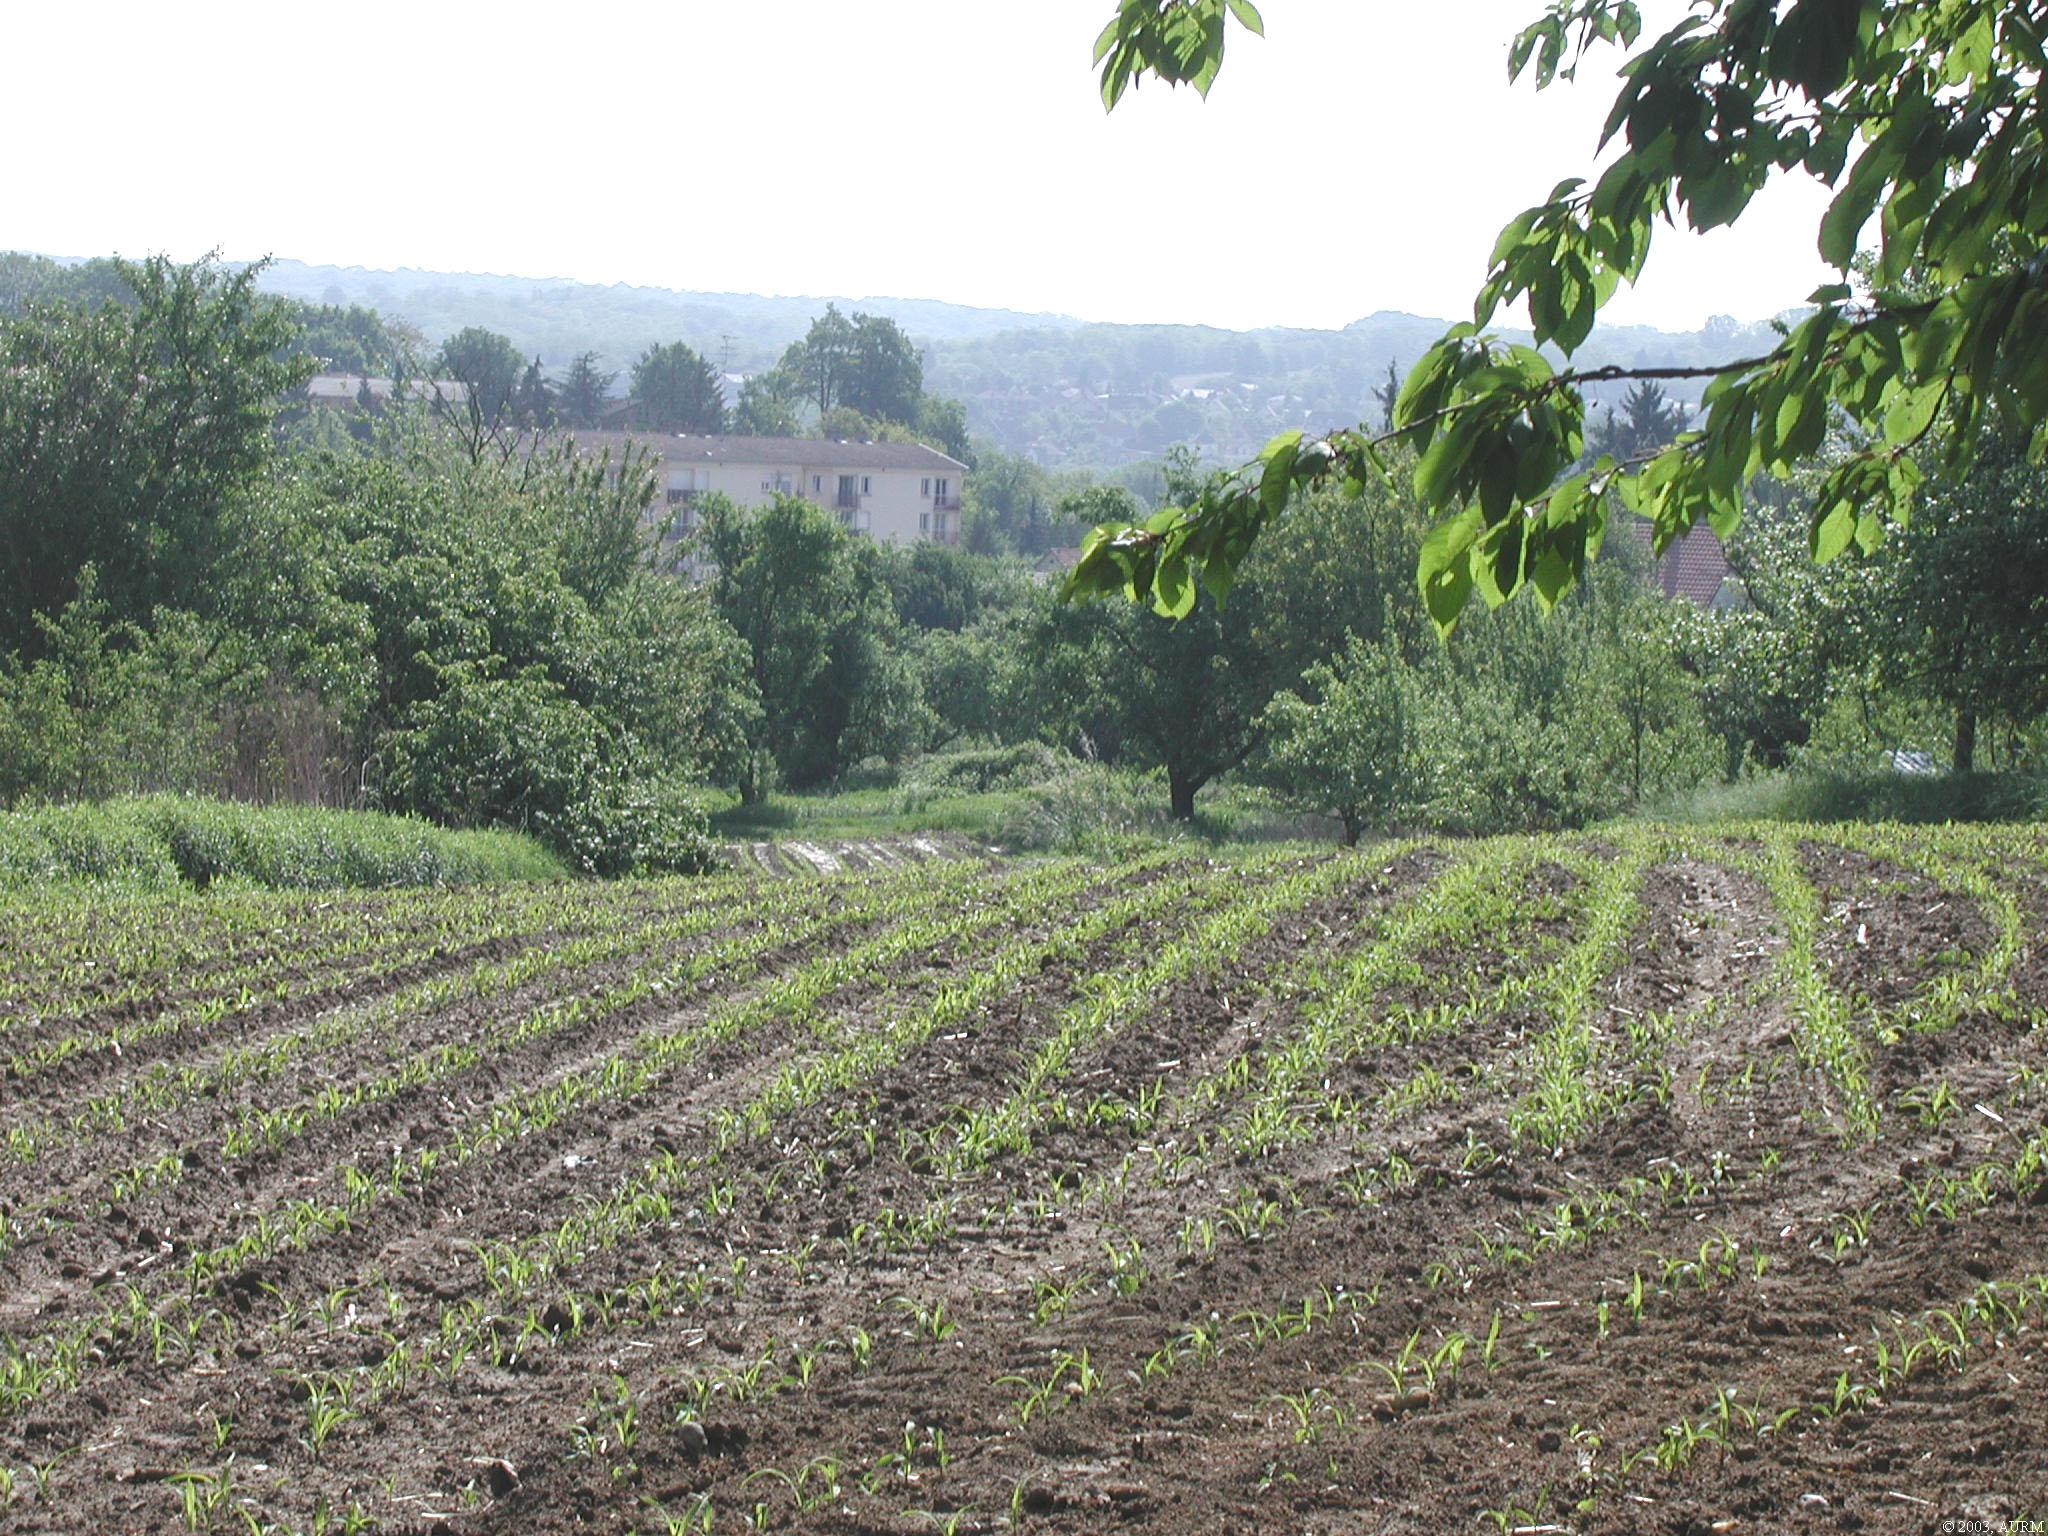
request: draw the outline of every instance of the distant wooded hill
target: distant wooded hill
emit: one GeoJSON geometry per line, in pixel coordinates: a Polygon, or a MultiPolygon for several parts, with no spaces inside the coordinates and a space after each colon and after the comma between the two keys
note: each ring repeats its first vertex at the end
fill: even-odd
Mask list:
{"type": "MultiPolygon", "coordinates": [[[[1050,467],[1110,468],[1157,458],[1171,445],[1187,443],[1213,464],[1242,461],[1276,431],[1298,425],[1314,431],[1380,418],[1376,394],[1391,364],[1404,369],[1444,329],[1444,321],[1382,310],[1336,331],[1274,328],[1240,332],[1197,326],[1107,324],[911,299],[836,297],[841,309],[888,315],[926,350],[926,389],[965,401],[971,434],[1050,467]]],[[[408,322],[433,344],[470,325],[496,330],[556,372],[585,350],[621,374],[648,345],[680,339],[739,374],[770,366],[829,300],[695,292],[498,276],[330,267],[280,260],[263,274],[262,288],[314,303],[364,305],[408,322]]],[[[1698,333],[1667,333],[1641,326],[1597,330],[1577,359],[1583,364],[1707,363],[1756,346],[1770,328],[1718,318],[1698,333]]]]}

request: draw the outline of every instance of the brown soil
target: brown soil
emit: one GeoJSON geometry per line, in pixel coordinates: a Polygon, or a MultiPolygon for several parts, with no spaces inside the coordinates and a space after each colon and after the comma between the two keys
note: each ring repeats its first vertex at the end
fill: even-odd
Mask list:
{"type": "MultiPolygon", "coordinates": [[[[2048,1271],[2048,1210],[2032,1174],[1990,1173],[2043,1133],[2042,953],[2032,944],[2013,970],[2019,1008],[1884,1038],[1880,1026],[1991,941],[1991,925],[1961,893],[1823,841],[1801,848],[1828,926],[1823,961],[1866,1037],[1881,1123],[1873,1140],[1838,1133],[1776,984],[1782,937],[1762,888],[1704,837],[1646,869],[1619,953],[1601,968],[1583,1024],[1594,1123],[1557,1152],[1515,1141],[1593,894],[1564,853],[1523,876],[1507,922],[1429,944],[1338,1054],[1295,1070],[1329,1013],[1321,983],[1437,888],[1464,850],[1236,866],[1183,859],[1131,876],[992,865],[948,899],[986,920],[975,936],[869,963],[867,947],[926,907],[766,952],[756,970],[611,1012],[224,1164],[211,1148],[239,1105],[274,1109],[728,936],[724,928],[503,995],[453,1002],[282,1075],[86,1134],[0,1178],[0,1208],[24,1233],[0,1249],[0,1394],[75,1333],[77,1374],[0,1413],[0,1532],[163,1531],[265,1526],[305,1532],[354,1508],[384,1533],[701,1530],[923,1531],[1937,1531],[1944,1521],[2048,1514],[2039,1432],[2047,1303],[2017,1283],[2048,1271]],[[474,1159],[451,1153],[498,1110],[696,1028],[836,954],[806,1013],[767,1013],[618,1097],[593,1091],[474,1159]],[[1217,963],[1171,976],[1036,1081],[1030,1067],[1113,983],[1280,879],[1322,867],[1339,877],[1217,963]],[[446,1161],[322,1229],[190,1279],[190,1253],[340,1196],[342,1166],[373,1176],[436,1148],[446,1161]],[[1956,1313],[1969,1348],[1892,1380],[1879,1359],[1936,1307],[1956,1313]],[[161,1148],[194,1153],[176,1184],[111,1202],[101,1173],[161,1148]],[[999,963],[1020,980],[927,1034],[899,1033],[999,963]],[[1902,1106],[1907,1082],[1949,1083],[1959,1109],[1925,1116],[1902,1106]],[[1288,1082],[1275,1140],[1251,1137],[1266,1082],[1288,1082]],[[963,1137],[1009,1113],[1028,1135],[975,1154],[963,1137]],[[611,1222],[592,1215],[634,1179],[651,1194],[611,1222]],[[2014,1315],[1965,1307],[1988,1281],[2014,1315]],[[1489,999],[1501,979],[1526,979],[1502,1012],[1489,999]],[[547,1268],[522,1282],[503,1266],[515,1254],[547,1268]]],[[[146,1070],[202,1063],[348,1001],[312,946],[303,996],[169,1039],[147,1060],[31,1079],[5,1123],[61,1122],[146,1070]]],[[[818,912],[892,875],[874,869],[817,881],[818,912]]],[[[2048,911],[2038,870],[2014,870],[2010,887],[2032,925],[2048,911]]],[[[649,887],[640,922],[688,887],[649,887]]]]}

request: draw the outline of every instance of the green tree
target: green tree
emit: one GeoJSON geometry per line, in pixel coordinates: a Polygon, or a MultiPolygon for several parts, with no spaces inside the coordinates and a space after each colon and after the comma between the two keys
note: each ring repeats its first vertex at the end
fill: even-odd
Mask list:
{"type": "Polygon", "coordinates": [[[1963,479],[1932,481],[1911,524],[1897,534],[1878,560],[1881,622],[1889,620],[1895,639],[1879,653],[1879,674],[1910,693],[1954,710],[1953,771],[1972,772],[1980,722],[2026,723],[2048,711],[2048,594],[2039,569],[2048,545],[2048,472],[2028,461],[2024,443],[2008,435],[1983,446],[1963,479]]]}
{"type": "Polygon", "coordinates": [[[913,423],[917,436],[953,458],[972,465],[974,457],[969,440],[964,406],[957,400],[924,395],[918,405],[913,423]]]}
{"type": "Polygon", "coordinates": [[[1687,607],[1672,609],[1683,630],[1677,649],[1679,664],[1696,679],[1705,725],[1724,745],[1723,775],[1732,782],[1746,767],[1781,769],[1794,764],[1836,692],[1847,681],[1867,675],[1872,654],[1883,648],[1874,561],[1842,561],[1817,567],[1807,552],[1803,509],[1796,501],[1782,509],[1758,508],[1728,544],[1730,571],[1740,582],[1747,601],[1735,611],[1703,612],[1687,607]]]}
{"type": "MultiPolygon", "coordinates": [[[[1277,671],[1253,636],[1267,615],[1256,580],[1249,580],[1223,604],[1204,593],[1177,624],[1135,606],[1048,607],[1033,645],[1045,671],[1065,673],[1076,689],[1054,712],[1106,757],[1161,767],[1167,775],[1171,815],[1184,821],[1193,818],[1197,794],[1214,780],[1244,763],[1262,739],[1262,713],[1274,692],[1277,671]]],[[[1126,493],[1106,492],[1126,518],[1132,510],[1126,493]]]]}
{"type": "Polygon", "coordinates": [[[732,423],[733,431],[743,435],[770,437],[796,437],[801,429],[789,379],[778,369],[751,375],[742,384],[732,423]]]}
{"type": "Polygon", "coordinates": [[[288,351],[313,358],[318,371],[393,376],[405,371],[405,346],[376,311],[358,306],[311,305],[285,300],[271,300],[285,308],[299,332],[288,351]]]}
{"type": "Polygon", "coordinates": [[[1594,657],[1582,688],[1590,715],[1610,726],[1610,757],[1631,806],[1641,803],[1646,793],[1678,784],[1696,783],[1708,770],[1706,738],[1695,684],[1675,662],[1686,617],[1677,606],[1631,591],[1624,600],[1603,605],[1594,657]]]}
{"type": "Polygon", "coordinates": [[[1375,644],[1387,643],[1412,661],[1423,655],[1428,626],[1412,584],[1414,549],[1427,523],[1413,496],[1398,485],[1376,480],[1351,488],[1324,486],[1302,497],[1258,552],[1257,565],[1263,612],[1253,637],[1277,675],[1288,678],[1331,656],[1349,634],[1375,644]]]}
{"type": "Polygon", "coordinates": [[[556,409],[561,421],[570,428],[593,428],[597,426],[608,401],[611,387],[617,376],[615,372],[606,372],[597,367],[597,353],[586,351],[575,358],[556,391],[556,409]]]}
{"type": "Polygon", "coordinates": [[[854,368],[857,355],[856,327],[830,303],[825,314],[814,319],[803,339],[789,346],[776,369],[789,383],[792,394],[807,400],[821,418],[844,400],[848,380],[854,368]]]}
{"type": "Polygon", "coordinates": [[[542,373],[540,357],[536,356],[522,375],[513,395],[512,412],[521,426],[531,429],[541,429],[552,425],[557,419],[553,389],[542,373]]]}
{"type": "Polygon", "coordinates": [[[857,313],[853,318],[852,360],[837,402],[870,416],[908,427],[918,427],[924,402],[922,359],[906,333],[890,318],[857,313]]]}
{"type": "Polygon", "coordinates": [[[1428,751],[1428,703],[1418,677],[1391,643],[1372,644],[1352,634],[1332,661],[1311,664],[1295,689],[1277,695],[1267,707],[1264,724],[1271,738],[1263,775],[1294,804],[1337,815],[1346,845],[1355,845],[1363,829],[1418,817],[1432,797],[1431,781],[1443,758],[1428,751]]]}
{"type": "Polygon", "coordinates": [[[1384,380],[1371,392],[1379,408],[1379,425],[1382,432],[1392,431],[1395,408],[1399,398],[1401,380],[1396,362],[1390,359],[1384,380]]]}
{"type": "Polygon", "coordinates": [[[716,434],[724,430],[725,409],[720,379],[710,363],[681,341],[651,347],[633,364],[630,393],[646,426],[658,431],[716,434]]]}
{"type": "Polygon", "coordinates": [[[494,428],[508,419],[526,362],[507,337],[484,328],[471,326],[456,333],[443,342],[437,356],[438,377],[459,382],[468,388],[470,414],[487,428],[494,428]]]}
{"type": "Polygon", "coordinates": [[[897,644],[896,620],[875,546],[849,536],[836,520],[803,497],[779,495],[757,508],[742,508],[715,494],[702,503],[698,547],[714,568],[707,585],[712,604],[747,644],[761,713],[754,718],[735,780],[745,802],[765,799],[774,772],[796,785],[827,780],[860,755],[913,745],[899,731],[919,713],[913,679],[897,644]]]}
{"type": "Polygon", "coordinates": [[[920,541],[905,548],[882,551],[882,566],[895,609],[902,621],[916,629],[961,631],[977,623],[987,613],[1017,608],[1024,603],[1023,578],[1014,567],[964,549],[920,541]]]}
{"type": "Polygon", "coordinates": [[[1668,397],[1660,384],[1641,380],[1629,388],[1619,416],[1610,405],[1589,434],[1590,450],[1619,462],[1644,459],[1673,442],[1685,428],[1688,413],[1682,405],[1668,397]]]}
{"type": "MultiPolygon", "coordinates": [[[[803,339],[787,348],[776,370],[788,392],[806,399],[822,420],[841,408],[906,429],[919,429],[924,408],[923,361],[907,334],[890,318],[857,313],[849,319],[829,303],[825,314],[814,319],[803,339]]],[[[953,424],[942,416],[935,424],[943,430],[953,424]]]]}
{"type": "Polygon", "coordinates": [[[303,383],[311,363],[284,355],[294,335],[287,314],[255,293],[256,268],[228,269],[210,260],[184,267],[158,257],[142,264],[114,263],[129,299],[92,308],[31,304],[23,317],[0,320],[0,647],[35,653],[42,641],[33,615],[63,609],[76,594],[77,572],[88,558],[98,566],[98,591],[114,617],[143,624],[157,606],[206,608],[226,554],[220,529],[225,506],[260,474],[271,454],[271,427],[282,393],[303,383]]]}
{"type": "MultiPolygon", "coordinates": [[[[1556,0],[1510,49],[1511,78],[1533,68],[1538,88],[1572,76],[1587,52],[1606,44],[1631,50],[1602,141],[1619,147],[1595,182],[1570,177],[1502,230],[1470,322],[1455,326],[1412,367],[1396,404],[1391,433],[1414,450],[1413,485],[1440,522],[1421,548],[1417,577],[1437,624],[1454,625],[1474,592],[1495,604],[1530,586],[1547,607],[1582,574],[1604,531],[1611,492],[1653,523],[1658,551],[1703,520],[1725,539],[1740,519],[1744,486],[1760,472],[1783,477],[1821,446],[1832,416],[1847,419],[1858,435],[1820,476],[1810,513],[1809,548],[1822,560],[1876,544],[1888,520],[1902,518],[1923,476],[1915,447],[1938,437],[1946,475],[1962,475],[1990,412],[2009,420],[2039,448],[2048,402],[2048,272],[2031,168],[2048,156],[2048,121],[2038,109],[2043,37],[2031,8],[1984,0],[1929,5],[1900,0],[1695,0],[1686,19],[1643,47],[1634,0],[1556,0]],[[1811,295],[1812,313],[1760,352],[1700,366],[1576,368],[1570,363],[1619,285],[1640,275],[1660,221],[1706,230],[1736,222],[1768,181],[1797,171],[1834,191],[1817,233],[1820,253],[1843,277],[1811,295]],[[1587,384],[1703,378],[1703,425],[1640,462],[1603,455],[1581,469],[1587,384]],[[1503,305],[1526,300],[1537,344],[1565,356],[1561,370],[1536,348],[1503,343],[1486,332],[1503,305]],[[1860,235],[1876,215],[1882,241],[1864,294],[1850,287],[1860,235]]],[[[1378,474],[1382,444],[1360,430],[1311,441],[1292,433],[1276,438],[1247,470],[1215,477],[1174,516],[1098,534],[1068,584],[1073,593],[1126,590],[1171,614],[1190,610],[1197,580],[1219,592],[1298,485],[1378,474]]],[[[1222,63],[1227,14],[1257,33],[1261,18],[1246,0],[1121,0],[1096,45],[1107,105],[1144,74],[1206,90],[1222,63]]]]}

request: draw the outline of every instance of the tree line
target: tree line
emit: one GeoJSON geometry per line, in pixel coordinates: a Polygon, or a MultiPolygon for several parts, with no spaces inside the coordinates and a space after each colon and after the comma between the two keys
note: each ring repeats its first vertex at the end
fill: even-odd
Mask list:
{"type": "MultiPolygon", "coordinates": [[[[2039,598],[2012,551],[2048,535],[2048,486],[2017,445],[1986,447],[1965,477],[1932,477],[1923,517],[1869,556],[1815,568],[1803,549],[1813,483],[1775,480],[1729,551],[1744,603],[1709,614],[1654,594],[1645,549],[1617,531],[1547,618],[1520,604],[1473,615],[1444,641],[1413,575],[1430,514],[1403,474],[1296,492],[1222,598],[1204,586],[1178,621],[1136,604],[1070,604],[1025,556],[1033,540],[1143,519],[1147,500],[1128,485],[1059,476],[978,447],[969,546],[878,547],[799,497],[747,509],[709,497],[689,542],[660,538],[661,485],[644,454],[590,456],[549,430],[512,455],[478,454],[445,415],[413,400],[324,433],[289,405],[313,366],[312,327],[370,336],[359,316],[296,312],[257,293],[250,271],[155,261],[97,271],[107,290],[87,300],[32,297],[0,321],[0,800],[77,799],[159,787],[414,811],[447,823],[532,829],[591,871],[693,867],[709,857],[702,798],[714,786],[753,800],[952,750],[1029,747],[1155,780],[1163,807],[1188,818],[1219,781],[1253,782],[1344,827],[1479,830],[1576,825],[1689,787],[1806,762],[1878,767],[1903,748],[1969,766],[2037,761],[2048,693],[2039,598]],[[710,562],[704,582],[677,574],[689,554],[710,562]]],[[[1646,385],[1595,427],[1610,452],[1658,452],[1687,414],[1646,385]]],[[[1185,500],[1205,481],[1204,466],[1183,452],[1158,465],[1157,500],[1185,500]]]]}

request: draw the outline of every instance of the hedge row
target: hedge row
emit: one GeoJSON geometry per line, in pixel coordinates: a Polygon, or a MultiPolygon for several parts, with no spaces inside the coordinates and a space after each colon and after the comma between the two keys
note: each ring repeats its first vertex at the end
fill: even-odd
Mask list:
{"type": "Polygon", "coordinates": [[[532,838],[505,831],[448,831],[416,818],[302,807],[259,807],[185,797],[152,796],[85,805],[53,805],[0,813],[0,892],[88,883],[136,889],[204,888],[224,880],[275,888],[334,888],[424,886],[563,878],[564,863],[532,838]]]}

